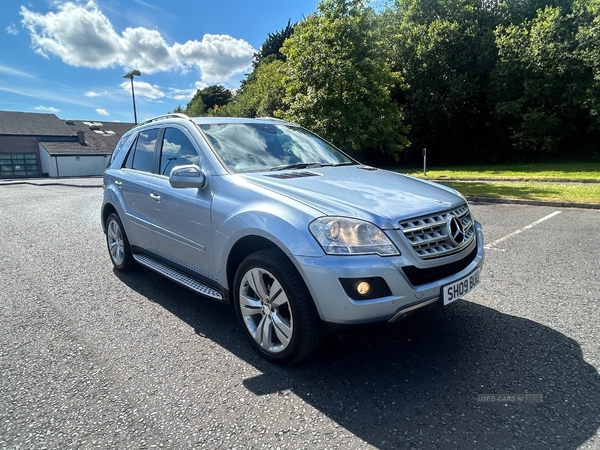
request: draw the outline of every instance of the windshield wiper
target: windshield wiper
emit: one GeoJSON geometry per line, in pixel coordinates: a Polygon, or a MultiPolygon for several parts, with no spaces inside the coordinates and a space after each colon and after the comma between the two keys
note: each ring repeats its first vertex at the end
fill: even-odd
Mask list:
{"type": "Polygon", "coordinates": [[[269,170],[273,171],[277,171],[289,169],[297,169],[312,168],[316,168],[321,167],[325,165],[330,165],[328,164],[322,164],[317,162],[313,162],[311,163],[298,163],[282,165],[274,167],[269,170]]]}

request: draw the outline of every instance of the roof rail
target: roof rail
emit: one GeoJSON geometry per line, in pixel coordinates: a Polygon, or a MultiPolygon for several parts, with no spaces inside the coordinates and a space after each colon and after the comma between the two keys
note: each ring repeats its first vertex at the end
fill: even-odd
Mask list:
{"type": "Polygon", "coordinates": [[[269,116],[265,117],[259,117],[255,119],[260,120],[266,120],[280,122],[286,122],[285,120],[273,117],[268,117],[269,116]]]}
{"type": "Polygon", "coordinates": [[[154,117],[146,120],[139,124],[139,125],[143,125],[156,121],[163,119],[170,118],[178,118],[186,120],[191,120],[190,117],[184,114],[180,113],[168,113],[170,114],[166,114],[154,117]]]}

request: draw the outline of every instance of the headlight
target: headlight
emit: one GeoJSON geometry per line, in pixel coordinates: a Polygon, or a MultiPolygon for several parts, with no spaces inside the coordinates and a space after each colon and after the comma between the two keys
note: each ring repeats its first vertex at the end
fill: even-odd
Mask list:
{"type": "Polygon", "coordinates": [[[380,228],[368,222],[362,220],[339,217],[324,217],[314,220],[309,226],[309,230],[322,247],[326,254],[345,254],[358,255],[365,254],[394,255],[401,254],[380,228]]]}

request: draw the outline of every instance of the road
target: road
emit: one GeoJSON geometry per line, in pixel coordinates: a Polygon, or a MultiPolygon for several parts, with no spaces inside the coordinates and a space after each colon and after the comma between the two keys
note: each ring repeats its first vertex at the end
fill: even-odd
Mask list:
{"type": "Polygon", "coordinates": [[[269,364],[255,355],[243,337],[230,308],[204,299],[144,269],[126,276],[113,272],[99,222],[102,188],[94,187],[11,185],[0,188],[0,448],[19,449],[119,448],[220,449],[276,448],[307,449],[503,448],[549,449],[600,448],[600,239],[600,211],[532,206],[474,204],[471,210],[484,227],[488,249],[481,285],[466,297],[432,314],[418,313],[401,322],[330,340],[314,358],[286,369],[269,364]]]}

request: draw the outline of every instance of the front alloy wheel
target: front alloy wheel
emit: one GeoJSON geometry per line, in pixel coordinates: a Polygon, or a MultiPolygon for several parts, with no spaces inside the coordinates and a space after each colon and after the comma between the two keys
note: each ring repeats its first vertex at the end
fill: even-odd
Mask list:
{"type": "Polygon", "coordinates": [[[234,299],[236,312],[248,339],[254,348],[260,355],[273,362],[280,363],[295,362],[308,356],[319,348],[323,340],[324,334],[319,317],[311,297],[303,281],[295,268],[286,256],[276,249],[267,249],[249,255],[240,265],[237,271],[234,283],[234,299]]]}
{"type": "Polygon", "coordinates": [[[294,319],[288,296],[277,279],[267,270],[260,268],[252,268],[244,274],[241,281],[239,297],[241,314],[248,331],[256,343],[266,352],[275,354],[280,353],[289,346],[294,330],[294,319]]]}

